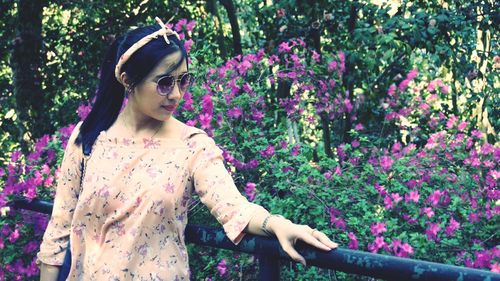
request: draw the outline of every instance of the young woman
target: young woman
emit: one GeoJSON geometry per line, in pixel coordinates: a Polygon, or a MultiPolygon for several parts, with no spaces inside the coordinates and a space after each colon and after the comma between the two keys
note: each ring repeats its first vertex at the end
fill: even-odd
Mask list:
{"type": "Polygon", "coordinates": [[[262,207],[246,200],[236,188],[223,163],[222,152],[204,131],[187,125],[175,118],[172,114],[191,84],[194,77],[189,72],[186,52],[177,34],[157,19],[159,25],[138,28],[116,39],[110,48],[102,65],[96,101],[87,118],[76,126],[70,138],[64,155],[57,186],[53,212],[37,257],[41,270],[41,280],[56,280],[69,240],[71,247],[71,265],[68,280],[188,280],[190,275],[184,233],[187,220],[187,207],[193,190],[221,224],[230,240],[237,245],[246,233],[276,236],[284,250],[295,260],[305,264],[305,260],[293,247],[296,240],[300,239],[322,250],[330,250],[337,247],[325,234],[306,225],[295,224],[279,215],[271,215],[262,207]],[[84,156],[82,147],[91,149],[90,157],[84,156]],[[129,103],[120,111],[125,95],[129,103]]]}

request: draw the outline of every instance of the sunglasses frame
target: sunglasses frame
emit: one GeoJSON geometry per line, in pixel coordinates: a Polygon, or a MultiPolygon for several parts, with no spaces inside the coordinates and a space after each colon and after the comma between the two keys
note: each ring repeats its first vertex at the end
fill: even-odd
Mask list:
{"type": "Polygon", "coordinates": [[[194,76],[191,72],[186,72],[176,77],[175,79],[175,76],[169,75],[161,76],[156,82],[156,90],[158,95],[163,96],[167,96],[172,92],[175,87],[176,83],[179,88],[179,91],[185,93],[183,92],[187,92],[191,85],[193,84],[194,80],[194,76]],[[171,88],[167,93],[163,94],[160,90],[160,81],[165,78],[173,78],[173,84],[171,88]],[[181,89],[180,84],[181,80],[188,74],[191,78],[188,85],[184,91],[181,89]]]}

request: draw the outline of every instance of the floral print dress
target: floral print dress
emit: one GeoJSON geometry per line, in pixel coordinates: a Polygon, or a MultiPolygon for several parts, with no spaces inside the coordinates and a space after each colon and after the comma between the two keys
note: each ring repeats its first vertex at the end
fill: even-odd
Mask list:
{"type": "Polygon", "coordinates": [[[37,256],[39,262],[58,266],[63,263],[67,242],[71,240],[72,262],[68,280],[189,280],[190,274],[184,232],[187,222],[187,209],[193,190],[199,195],[201,202],[205,204],[223,227],[228,237],[233,243],[238,244],[245,234],[243,231],[257,209],[262,207],[248,201],[238,190],[223,163],[222,151],[204,131],[185,125],[182,138],[160,138],[151,140],[126,138],[121,139],[109,137],[104,130],[97,138],[88,161],[83,181],[83,187],[80,191],[80,165],[83,151],[74,142],[79,132],[80,122],[75,128],[68,142],[58,176],[53,212],[37,256]]]}

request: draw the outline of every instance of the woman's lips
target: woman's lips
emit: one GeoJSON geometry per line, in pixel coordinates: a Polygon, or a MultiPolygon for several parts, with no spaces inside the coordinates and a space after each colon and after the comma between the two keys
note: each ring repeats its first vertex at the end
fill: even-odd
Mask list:
{"type": "Polygon", "coordinates": [[[169,105],[167,106],[162,106],[163,108],[169,111],[174,111],[176,107],[176,105],[169,105]]]}

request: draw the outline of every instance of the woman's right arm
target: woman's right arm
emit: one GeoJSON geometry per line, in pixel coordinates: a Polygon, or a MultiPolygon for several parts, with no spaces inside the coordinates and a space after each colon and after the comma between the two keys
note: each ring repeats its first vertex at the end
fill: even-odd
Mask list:
{"type": "Polygon", "coordinates": [[[37,263],[40,268],[40,281],[52,280],[56,281],[59,272],[59,268],[63,263],[69,240],[73,215],[78,199],[80,191],[80,182],[82,153],[81,146],[77,146],[74,142],[79,132],[80,122],[73,130],[67,144],[57,178],[56,191],[52,213],[46,229],[40,246],[40,250],[37,254],[37,263]]]}

